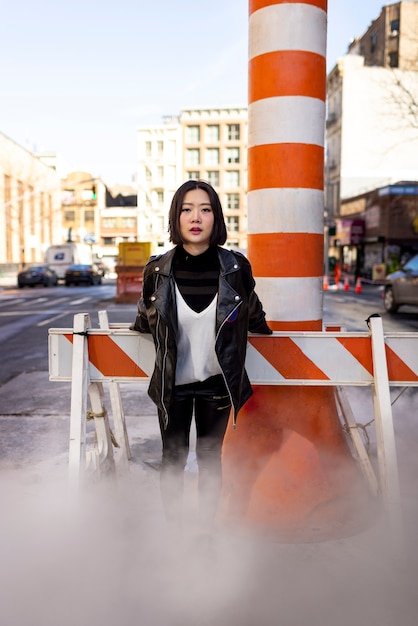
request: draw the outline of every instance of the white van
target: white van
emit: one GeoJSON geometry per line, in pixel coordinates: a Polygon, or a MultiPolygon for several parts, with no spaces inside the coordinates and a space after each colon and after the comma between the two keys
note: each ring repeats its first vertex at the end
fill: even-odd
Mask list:
{"type": "Polygon", "coordinates": [[[56,272],[59,280],[65,280],[65,272],[68,267],[73,264],[85,264],[89,265],[93,263],[93,254],[91,245],[80,243],[69,242],[61,244],[52,245],[46,250],[45,257],[45,261],[48,266],[56,272]]]}

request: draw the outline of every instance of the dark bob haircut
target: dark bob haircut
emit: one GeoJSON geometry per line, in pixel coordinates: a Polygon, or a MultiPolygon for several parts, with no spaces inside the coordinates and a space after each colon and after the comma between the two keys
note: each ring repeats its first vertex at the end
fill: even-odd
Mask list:
{"type": "Polygon", "coordinates": [[[180,216],[184,200],[185,194],[189,191],[196,189],[201,189],[207,192],[210,200],[210,204],[214,215],[214,223],[210,241],[210,246],[222,245],[226,242],[227,234],[222,208],[218,194],[210,184],[201,180],[188,180],[179,187],[175,193],[172,200],[169,213],[169,237],[171,242],[180,246],[183,242],[180,232],[180,216]]]}

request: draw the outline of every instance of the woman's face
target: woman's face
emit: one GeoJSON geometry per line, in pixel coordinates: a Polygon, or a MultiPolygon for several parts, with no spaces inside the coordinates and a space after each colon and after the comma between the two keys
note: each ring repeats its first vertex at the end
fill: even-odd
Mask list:
{"type": "Polygon", "coordinates": [[[214,223],[214,216],[208,193],[204,189],[197,188],[189,191],[185,194],[181,208],[179,224],[184,249],[194,255],[203,253],[209,246],[214,223]]]}

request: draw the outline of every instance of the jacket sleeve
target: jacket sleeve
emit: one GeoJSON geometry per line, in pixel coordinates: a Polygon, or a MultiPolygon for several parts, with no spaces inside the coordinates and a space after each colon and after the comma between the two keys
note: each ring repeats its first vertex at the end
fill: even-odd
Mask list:
{"type": "Polygon", "coordinates": [[[134,323],[130,326],[130,330],[137,331],[143,333],[150,333],[150,329],[148,320],[146,303],[151,294],[150,295],[151,278],[151,274],[149,264],[144,268],[143,279],[143,289],[142,294],[137,303],[137,314],[134,323]]]}
{"type": "Polygon", "coordinates": [[[132,330],[137,331],[143,333],[150,333],[150,329],[146,312],[145,302],[143,296],[141,296],[137,303],[138,311],[134,323],[129,327],[131,331],[132,330]]]}
{"type": "Polygon", "coordinates": [[[273,331],[269,327],[266,321],[262,304],[255,291],[255,282],[252,273],[251,265],[247,258],[243,255],[239,254],[240,265],[241,265],[243,271],[245,286],[248,295],[249,317],[248,329],[251,333],[271,335],[273,331]]]}
{"type": "Polygon", "coordinates": [[[262,305],[255,291],[253,290],[250,295],[249,302],[249,331],[253,333],[262,334],[272,334],[272,331],[269,327],[265,319],[265,313],[262,307],[262,305]]]}

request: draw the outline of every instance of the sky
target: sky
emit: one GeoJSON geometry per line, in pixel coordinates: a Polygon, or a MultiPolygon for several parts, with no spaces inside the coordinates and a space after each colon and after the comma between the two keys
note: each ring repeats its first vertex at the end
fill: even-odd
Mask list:
{"type": "MultiPolygon", "coordinates": [[[[137,146],[137,128],[160,123],[163,115],[178,115],[182,108],[206,106],[246,106],[248,75],[248,0],[147,0],[74,0],[65,3],[52,0],[15,0],[3,7],[0,25],[0,132],[30,151],[56,153],[73,170],[85,170],[101,178],[108,185],[132,183],[136,168],[137,146]]],[[[328,0],[327,65],[328,72],[346,51],[351,37],[362,35],[381,10],[385,0],[328,0]]]]}

